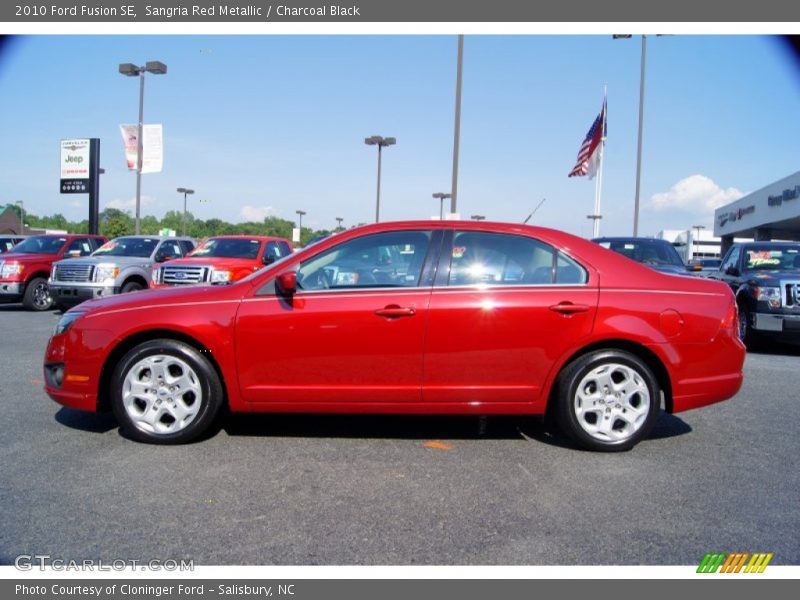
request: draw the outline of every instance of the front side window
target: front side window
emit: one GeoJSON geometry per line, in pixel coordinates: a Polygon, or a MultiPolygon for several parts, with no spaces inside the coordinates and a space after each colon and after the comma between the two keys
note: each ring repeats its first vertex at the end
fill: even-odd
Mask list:
{"type": "Polygon", "coordinates": [[[418,287],[423,266],[431,240],[431,231],[398,231],[365,236],[339,244],[301,263],[297,275],[298,289],[304,291],[331,289],[350,289],[396,287],[418,287]]]}
{"type": "Polygon", "coordinates": [[[69,256],[87,256],[93,252],[93,248],[88,238],[79,238],[72,241],[66,249],[65,254],[69,256]]]}
{"type": "Polygon", "coordinates": [[[162,243],[158,251],[159,255],[166,260],[170,260],[182,257],[182,250],[179,244],[174,240],[169,240],[162,243]]]}
{"type": "Polygon", "coordinates": [[[740,246],[734,246],[729,252],[724,260],[720,270],[725,273],[729,268],[734,267],[738,267],[738,262],[740,251],[740,246]]]}
{"type": "Polygon", "coordinates": [[[570,258],[547,244],[531,238],[515,235],[467,231],[456,233],[453,244],[451,268],[448,286],[475,285],[527,285],[580,284],[587,282],[587,272],[570,258]]]}

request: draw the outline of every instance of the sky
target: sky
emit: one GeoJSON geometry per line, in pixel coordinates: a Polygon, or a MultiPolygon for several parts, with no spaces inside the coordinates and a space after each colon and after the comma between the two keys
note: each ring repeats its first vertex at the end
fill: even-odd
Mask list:
{"type": "MultiPolygon", "coordinates": [[[[97,137],[101,139],[100,209],[113,207],[134,212],[135,172],[127,171],[119,125],[138,121],[138,80],[118,74],[119,63],[158,60],[168,65],[167,75],[146,75],[144,122],[164,124],[164,171],[142,176],[142,215],[183,209],[178,187],[193,188],[188,208],[197,218],[240,222],[272,215],[295,221],[298,208],[305,211],[303,226],[331,230],[340,216],[345,226],[374,221],[378,150],[363,143],[371,135],[394,136],[398,143],[382,151],[381,220],[426,219],[440,212],[432,193],[451,191],[457,40],[455,35],[41,35],[7,37],[0,53],[0,204],[23,201],[26,209],[40,216],[61,213],[71,220],[88,218],[88,196],[59,194],[59,139],[97,137]]],[[[589,237],[596,182],[584,178],[568,178],[584,136],[601,108],[604,84],[608,90],[608,135],[604,160],[600,232],[604,235],[631,235],[633,227],[641,38],[615,40],[609,35],[466,35],[464,49],[458,212],[465,218],[478,213],[491,220],[520,222],[543,200],[531,222],[589,237]]],[[[799,170],[800,66],[778,37],[748,35],[648,36],[639,234],[652,236],[665,229],[713,228],[713,209],[799,170]]]]}

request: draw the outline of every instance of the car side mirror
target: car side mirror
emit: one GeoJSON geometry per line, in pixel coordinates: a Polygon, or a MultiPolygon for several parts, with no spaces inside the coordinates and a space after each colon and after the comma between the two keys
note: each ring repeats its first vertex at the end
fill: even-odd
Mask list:
{"type": "Polygon", "coordinates": [[[725,271],[726,274],[730,276],[737,277],[741,274],[740,273],[739,269],[734,266],[729,266],[725,271]]]}
{"type": "Polygon", "coordinates": [[[276,287],[279,293],[286,296],[290,296],[295,294],[297,290],[297,274],[293,271],[288,271],[277,276],[276,281],[276,287]]]}
{"type": "Polygon", "coordinates": [[[262,260],[263,264],[266,265],[272,264],[276,260],[275,256],[274,256],[270,254],[264,254],[262,260]]]}
{"type": "Polygon", "coordinates": [[[155,255],[154,261],[158,263],[162,263],[167,261],[169,259],[168,258],[165,253],[164,253],[160,251],[155,255]]]}

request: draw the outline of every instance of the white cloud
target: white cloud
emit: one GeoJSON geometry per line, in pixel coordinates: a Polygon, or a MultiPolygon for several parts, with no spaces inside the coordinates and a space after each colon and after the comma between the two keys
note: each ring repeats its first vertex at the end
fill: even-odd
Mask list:
{"type": "Polygon", "coordinates": [[[651,208],[658,211],[674,209],[679,209],[699,214],[706,214],[722,206],[738,199],[745,194],[734,187],[723,189],[707,176],[697,174],[682,179],[672,186],[669,191],[653,195],[649,204],[651,208]]]}
{"type": "MultiPolygon", "coordinates": [[[[104,208],[112,208],[124,211],[130,211],[132,214],[135,210],[136,201],[135,196],[128,199],[115,198],[105,203],[101,210],[104,208]]],[[[141,196],[141,207],[146,207],[153,204],[153,198],[149,196],[141,196]]]]}
{"type": "Polygon", "coordinates": [[[274,216],[275,212],[274,208],[271,206],[260,206],[244,205],[240,211],[240,215],[246,222],[260,222],[270,216],[274,216]]]}

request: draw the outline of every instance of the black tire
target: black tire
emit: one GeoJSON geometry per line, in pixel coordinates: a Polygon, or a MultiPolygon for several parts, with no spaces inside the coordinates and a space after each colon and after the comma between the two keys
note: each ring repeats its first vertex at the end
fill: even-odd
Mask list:
{"type": "Polygon", "coordinates": [[[193,347],[179,341],[168,339],[159,339],[142,343],[130,350],[115,367],[110,384],[111,406],[124,434],[135,440],[156,444],[178,444],[190,442],[210,430],[224,402],[224,391],[219,376],[211,363],[193,347]],[[194,414],[181,422],[175,415],[187,409],[194,414]],[[150,391],[137,393],[132,389],[134,384],[150,391]],[[164,371],[164,380],[158,380],[157,370],[164,371]],[[172,392],[173,385],[184,388],[172,392]],[[184,378],[191,381],[189,385],[183,384],[184,378]],[[148,364],[153,366],[147,376],[148,364]]]}
{"type": "Polygon", "coordinates": [[[126,293],[138,291],[144,289],[140,282],[134,281],[127,281],[122,287],[120,293],[124,294],[126,293]]]}
{"type": "Polygon", "coordinates": [[[757,332],[752,328],[752,320],[750,315],[743,304],[738,306],[738,335],[740,340],[748,349],[753,350],[757,348],[761,340],[760,339],[757,332]]]}
{"type": "Polygon", "coordinates": [[[590,450],[609,452],[625,451],[631,449],[651,431],[660,413],[661,396],[659,383],[651,370],[638,356],[619,350],[600,350],[579,357],[565,367],[556,379],[553,414],[560,429],[579,447],[590,450]],[[607,395],[599,387],[607,376],[612,384],[607,395]]]}
{"type": "Polygon", "coordinates": [[[29,310],[38,311],[45,311],[50,309],[53,305],[53,299],[50,293],[47,279],[40,277],[34,277],[26,286],[22,302],[24,307],[29,310]]]}

